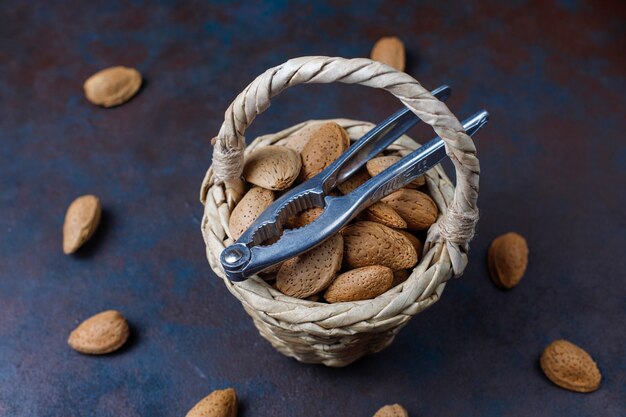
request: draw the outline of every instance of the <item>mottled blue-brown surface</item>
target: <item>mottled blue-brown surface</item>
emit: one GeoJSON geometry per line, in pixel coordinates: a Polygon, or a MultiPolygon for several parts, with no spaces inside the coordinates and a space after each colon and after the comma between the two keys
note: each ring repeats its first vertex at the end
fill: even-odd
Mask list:
{"type": "MultiPolygon", "coordinates": [[[[405,404],[411,416],[626,416],[626,220],[626,122],[626,8],[622,1],[437,1],[271,2],[254,4],[160,1],[34,2],[0,1],[0,416],[116,416],[181,416],[209,391],[233,385],[239,392],[242,416],[370,416],[385,403],[405,404]],[[212,152],[209,139],[216,134],[228,104],[257,74],[292,57],[304,55],[367,56],[377,38],[391,33],[404,39],[409,56],[407,70],[430,89],[445,81],[455,88],[449,105],[461,118],[482,107],[492,112],[492,122],[477,138],[482,167],[479,228],[464,277],[449,284],[440,302],[410,322],[389,349],[342,369],[303,365],[274,351],[257,333],[246,313],[207,266],[199,226],[202,211],[197,192],[212,152]],[[564,337],[582,346],[597,360],[604,377],[599,391],[584,396],[557,388],[542,375],[537,360],[546,343],[564,337]],[[103,357],[82,356],[65,344],[70,329],[90,315],[110,308],[122,310],[132,324],[132,341],[118,353],[103,357]],[[509,293],[495,289],[488,277],[485,259],[490,240],[511,229],[525,235],[530,245],[530,264],[521,285],[509,293]],[[140,94],[124,106],[107,110],[88,104],[82,93],[82,81],[100,68],[120,64],[139,68],[146,80],[140,94]],[[99,194],[104,206],[103,224],[94,239],[75,256],[62,255],[61,230],[66,206],[83,192],[99,194]]],[[[284,94],[250,129],[249,139],[312,118],[345,117],[378,121],[399,107],[393,97],[366,88],[336,85],[299,87],[284,94]]],[[[433,134],[422,128],[414,135],[423,140],[433,134]]]]}

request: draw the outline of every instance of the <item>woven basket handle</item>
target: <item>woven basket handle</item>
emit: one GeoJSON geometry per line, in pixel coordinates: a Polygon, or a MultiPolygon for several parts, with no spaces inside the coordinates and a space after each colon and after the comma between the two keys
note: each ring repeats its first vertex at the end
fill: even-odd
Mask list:
{"type": "Polygon", "coordinates": [[[340,82],[348,84],[358,84],[386,90],[395,96],[424,122],[432,126],[435,132],[444,140],[447,152],[455,166],[457,181],[454,198],[448,209],[435,226],[430,230],[427,242],[445,241],[449,251],[452,267],[457,276],[461,274],[467,263],[468,244],[472,237],[478,217],[477,200],[480,169],[473,140],[464,132],[461,124],[444,103],[434,97],[413,78],[386,65],[365,58],[348,59],[336,57],[310,56],[292,59],[279,66],[267,70],[246,87],[229,106],[225,113],[225,118],[217,137],[213,139],[213,178],[216,183],[225,182],[227,187],[240,178],[243,168],[244,133],[256,116],[264,112],[270,105],[272,98],[290,87],[305,83],[323,83],[340,82]]]}

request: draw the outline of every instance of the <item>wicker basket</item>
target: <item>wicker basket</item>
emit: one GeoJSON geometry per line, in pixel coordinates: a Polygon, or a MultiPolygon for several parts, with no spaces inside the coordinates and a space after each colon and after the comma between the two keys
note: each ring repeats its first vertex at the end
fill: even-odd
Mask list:
{"type": "MultiPolygon", "coordinates": [[[[225,120],[214,142],[213,165],[206,174],[201,189],[201,201],[206,205],[201,227],[211,267],[224,281],[229,291],[242,303],[261,335],[283,354],[307,363],[322,363],[329,366],[344,366],[367,354],[379,351],[390,344],[397,333],[411,317],[439,300],[447,279],[461,275],[467,263],[468,243],[472,238],[477,216],[476,202],[478,187],[479,166],[473,142],[454,115],[415,80],[408,75],[371,60],[322,57],[301,57],[268,70],[247,86],[226,111],[225,120]],[[230,282],[225,276],[219,260],[220,252],[233,242],[228,226],[229,216],[244,191],[241,176],[244,155],[259,147],[286,143],[303,128],[323,121],[308,121],[279,132],[257,138],[244,150],[244,132],[255,117],[269,107],[270,99],[289,87],[303,83],[329,83],[335,81],[386,89],[434,129],[445,142],[448,153],[455,166],[457,181],[456,189],[439,166],[426,173],[427,188],[441,211],[437,222],[429,229],[422,258],[406,281],[372,300],[327,304],[292,298],[284,295],[256,276],[240,283],[230,282]]],[[[344,127],[352,140],[357,139],[374,126],[370,123],[335,118],[337,123],[344,127]]],[[[404,135],[391,148],[404,155],[419,145],[404,135]]]]}

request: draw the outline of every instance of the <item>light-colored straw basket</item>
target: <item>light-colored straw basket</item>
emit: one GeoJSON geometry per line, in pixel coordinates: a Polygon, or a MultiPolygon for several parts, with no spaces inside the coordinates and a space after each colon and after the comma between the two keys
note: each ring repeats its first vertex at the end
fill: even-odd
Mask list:
{"type": "MultiPolygon", "coordinates": [[[[344,366],[367,354],[380,351],[391,343],[397,333],[411,317],[439,300],[447,281],[452,277],[461,275],[467,263],[468,244],[472,237],[478,216],[476,204],[478,189],[479,165],[473,142],[457,119],[444,104],[435,98],[412,77],[383,64],[366,59],[353,59],[313,56],[293,59],[268,70],[249,84],[227,109],[224,122],[214,142],[213,165],[208,170],[201,187],[201,200],[205,206],[201,227],[210,266],[242,304],[262,336],[283,354],[307,363],[322,363],[329,366],[344,366]],[[244,132],[256,116],[268,108],[271,99],[289,87],[304,83],[328,83],[335,82],[364,85],[386,90],[395,96],[426,123],[445,141],[447,152],[455,166],[457,181],[456,189],[439,166],[426,173],[427,190],[438,206],[440,213],[437,221],[429,230],[421,259],[406,281],[372,300],[327,304],[287,297],[273,288],[256,275],[243,282],[233,283],[226,278],[219,260],[221,250],[234,242],[228,227],[230,213],[245,191],[241,175],[244,157],[257,148],[275,144],[282,145],[303,128],[323,121],[308,121],[279,132],[257,138],[245,149],[244,132]]],[[[374,125],[370,123],[335,118],[337,123],[344,127],[352,140],[358,139],[374,125]]],[[[403,155],[420,146],[404,135],[389,148],[403,155]]]]}

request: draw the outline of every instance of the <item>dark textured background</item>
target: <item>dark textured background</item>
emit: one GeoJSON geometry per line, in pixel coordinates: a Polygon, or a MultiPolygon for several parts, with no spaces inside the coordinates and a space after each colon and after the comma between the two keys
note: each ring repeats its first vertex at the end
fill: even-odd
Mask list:
{"type": "MultiPolygon", "coordinates": [[[[241,416],[370,416],[385,403],[401,402],[413,416],[626,416],[626,226],[625,222],[626,150],[626,8],[623,1],[570,1],[460,2],[357,1],[338,4],[305,1],[258,4],[151,2],[0,2],[0,416],[181,416],[209,391],[233,385],[239,392],[241,416]],[[304,365],[280,355],[258,335],[249,318],[208,267],[199,228],[198,188],[211,157],[209,138],[217,133],[225,107],[245,85],[267,68],[299,55],[367,56],[377,37],[394,33],[404,39],[409,56],[408,71],[430,89],[445,81],[455,88],[449,105],[461,118],[484,106],[493,119],[477,138],[482,167],[479,229],[464,278],[451,282],[439,303],[413,319],[388,350],[341,370],[304,365]],[[562,337],[581,345],[596,359],[603,374],[601,389],[585,396],[556,388],[542,375],[537,360],[546,343],[562,337]],[[105,357],[82,356],[65,345],[68,332],[89,315],[110,308],[122,310],[132,324],[132,341],[121,352],[105,357]],[[485,257],[490,240],[509,229],[522,233],[530,243],[530,264],[521,285],[510,293],[497,290],[488,279],[485,257]],[[125,105],[109,110],[89,105],[82,93],[82,82],[100,68],[121,64],[137,67],[146,78],[141,94],[125,105]],[[95,238],[74,257],[61,254],[61,229],[67,204],[82,193],[98,194],[104,203],[104,220],[95,238]]],[[[365,87],[303,86],[284,94],[248,133],[249,139],[312,118],[349,117],[377,122],[399,107],[393,98],[365,87]]],[[[415,136],[424,140],[433,133],[422,129],[415,136]]]]}

